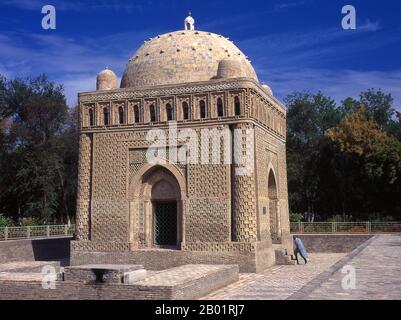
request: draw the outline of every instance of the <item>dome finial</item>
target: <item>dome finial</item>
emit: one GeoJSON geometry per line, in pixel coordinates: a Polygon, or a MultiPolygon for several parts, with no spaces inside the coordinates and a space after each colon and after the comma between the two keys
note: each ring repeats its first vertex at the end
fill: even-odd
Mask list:
{"type": "Polygon", "coordinates": [[[191,15],[193,13],[189,12],[189,16],[184,20],[184,26],[185,30],[195,30],[195,21],[191,15]]]}

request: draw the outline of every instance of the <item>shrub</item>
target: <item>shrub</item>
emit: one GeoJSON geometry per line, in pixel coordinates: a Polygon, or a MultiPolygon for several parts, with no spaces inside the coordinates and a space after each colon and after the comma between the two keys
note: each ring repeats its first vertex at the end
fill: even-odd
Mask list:
{"type": "Polygon", "coordinates": [[[302,214],[294,213],[290,213],[290,221],[293,222],[301,222],[303,220],[303,216],[302,214]]]}
{"type": "Polygon", "coordinates": [[[21,222],[21,226],[40,226],[45,224],[44,221],[41,220],[37,218],[33,217],[24,217],[21,222]]]}
{"type": "Polygon", "coordinates": [[[3,227],[10,227],[14,226],[14,223],[12,219],[3,215],[4,214],[0,214],[0,228],[3,227]]]}
{"type": "Polygon", "coordinates": [[[340,215],[336,215],[334,216],[333,216],[326,221],[328,222],[343,222],[343,217],[340,215]]]}

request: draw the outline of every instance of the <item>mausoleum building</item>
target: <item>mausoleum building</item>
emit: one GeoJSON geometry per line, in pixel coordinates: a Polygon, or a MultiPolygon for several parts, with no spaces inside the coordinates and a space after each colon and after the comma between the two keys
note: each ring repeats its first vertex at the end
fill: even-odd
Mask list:
{"type": "Polygon", "coordinates": [[[190,15],[184,22],[184,29],[160,35],[145,41],[128,62],[118,89],[116,73],[107,69],[98,74],[96,91],[79,93],[80,134],[77,218],[77,235],[71,246],[71,264],[102,263],[122,263],[141,264],[150,269],[161,269],[179,265],[197,263],[220,264],[239,264],[242,271],[257,272],[275,264],[281,253],[292,248],[289,226],[286,166],[286,111],[268,86],[260,83],[251,62],[231,40],[221,35],[196,30],[194,20],[190,15]],[[210,157],[217,156],[218,162],[177,161],[174,151],[189,157],[204,154],[205,150],[210,157]],[[166,152],[157,153],[158,162],[152,164],[147,156],[155,143],[148,138],[154,134],[159,134],[158,145],[166,152]],[[241,173],[241,164],[222,160],[226,156],[233,161],[235,152],[247,157],[251,169],[241,173]],[[202,132],[212,132],[209,140],[217,139],[219,147],[224,145],[224,138],[228,136],[228,143],[220,150],[203,144],[202,132]],[[188,143],[191,139],[199,140],[195,146],[188,143]],[[243,134],[238,140],[235,131],[243,134]]]}

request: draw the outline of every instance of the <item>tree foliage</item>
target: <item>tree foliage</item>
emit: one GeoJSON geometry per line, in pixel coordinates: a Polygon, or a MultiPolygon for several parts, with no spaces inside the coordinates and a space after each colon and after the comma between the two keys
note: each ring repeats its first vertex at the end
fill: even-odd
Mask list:
{"type": "Polygon", "coordinates": [[[3,78],[0,82],[0,123],[1,127],[0,180],[0,210],[6,212],[15,219],[22,221],[25,216],[35,217],[47,221],[67,221],[74,214],[75,206],[76,165],[77,159],[77,137],[76,114],[67,107],[62,87],[48,80],[46,76],[42,75],[36,78],[18,79],[7,81],[3,78]]]}
{"type": "Polygon", "coordinates": [[[322,220],[332,216],[340,215],[345,219],[364,219],[373,214],[384,216],[401,217],[401,202],[397,194],[401,194],[401,141],[397,134],[401,129],[401,123],[394,108],[391,95],[371,89],[360,94],[359,101],[347,97],[339,107],[329,98],[323,97],[321,93],[315,94],[297,93],[289,96],[286,100],[288,108],[287,119],[288,128],[287,148],[289,189],[291,210],[295,212],[307,212],[306,216],[318,214],[322,220]]]}

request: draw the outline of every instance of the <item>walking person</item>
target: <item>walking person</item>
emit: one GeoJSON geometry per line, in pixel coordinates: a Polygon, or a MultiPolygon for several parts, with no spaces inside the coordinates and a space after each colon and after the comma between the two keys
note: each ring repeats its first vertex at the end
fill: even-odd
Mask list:
{"type": "Polygon", "coordinates": [[[308,261],[307,258],[308,258],[308,254],[303,244],[301,239],[295,236],[293,237],[294,241],[294,253],[297,263],[298,264],[299,264],[298,255],[299,253],[305,262],[306,265],[308,261]]]}

